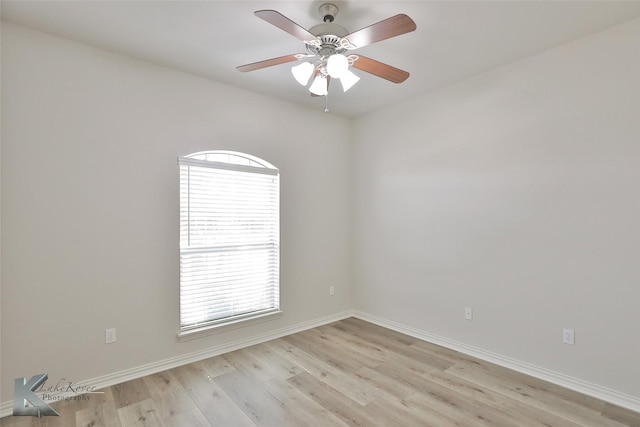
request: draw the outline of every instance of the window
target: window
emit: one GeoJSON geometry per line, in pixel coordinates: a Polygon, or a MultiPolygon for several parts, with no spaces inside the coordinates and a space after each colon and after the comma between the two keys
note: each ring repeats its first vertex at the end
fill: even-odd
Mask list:
{"type": "Polygon", "coordinates": [[[205,329],[279,312],[279,171],[267,162],[246,154],[222,151],[199,152],[178,159],[180,174],[180,335],[186,335],[205,329]]]}

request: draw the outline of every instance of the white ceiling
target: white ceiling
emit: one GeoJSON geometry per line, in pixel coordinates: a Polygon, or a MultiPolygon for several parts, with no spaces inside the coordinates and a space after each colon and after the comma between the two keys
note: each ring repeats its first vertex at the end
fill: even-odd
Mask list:
{"type": "MultiPolygon", "coordinates": [[[[411,76],[403,84],[395,84],[357,70],[361,81],[345,94],[339,85],[333,84],[328,97],[331,113],[354,117],[514,61],[640,16],[640,1],[375,1],[332,1],[340,10],[335,22],[353,31],[400,13],[408,14],[417,24],[417,31],[369,45],[354,51],[410,72],[411,76]]],[[[308,91],[294,80],[290,72],[291,63],[246,73],[235,71],[236,66],[261,60],[305,51],[303,42],[253,15],[256,10],[273,8],[307,29],[321,22],[317,10],[323,1],[18,1],[2,0],[0,12],[3,20],[8,21],[173,68],[238,87],[286,100],[322,111],[325,99],[310,97],[308,91]]]]}

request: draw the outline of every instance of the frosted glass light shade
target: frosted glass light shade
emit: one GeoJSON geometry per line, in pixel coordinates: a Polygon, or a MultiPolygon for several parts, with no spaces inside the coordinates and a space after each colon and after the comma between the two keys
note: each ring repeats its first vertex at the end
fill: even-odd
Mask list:
{"type": "Polygon", "coordinates": [[[333,78],[341,78],[342,74],[346,71],[348,71],[349,63],[348,59],[344,55],[340,54],[335,54],[328,57],[326,69],[328,74],[333,78]]]}
{"type": "Polygon", "coordinates": [[[345,70],[340,78],[340,81],[342,85],[344,93],[348,90],[360,80],[360,77],[359,77],[355,74],[349,70],[347,70],[349,69],[345,70]]]}
{"type": "Polygon", "coordinates": [[[306,86],[309,80],[313,73],[314,68],[312,64],[308,62],[304,62],[300,64],[292,67],[291,70],[294,77],[301,85],[306,86]]]}
{"type": "Polygon", "coordinates": [[[319,96],[323,96],[327,94],[327,78],[321,74],[316,76],[314,80],[309,89],[311,93],[319,96]]]}

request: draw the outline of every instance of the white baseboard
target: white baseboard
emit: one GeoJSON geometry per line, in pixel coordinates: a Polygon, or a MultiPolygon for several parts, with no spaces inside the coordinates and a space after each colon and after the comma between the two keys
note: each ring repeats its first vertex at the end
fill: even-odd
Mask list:
{"type": "MultiPolygon", "coordinates": [[[[199,351],[159,361],[87,380],[76,382],[77,387],[90,386],[97,390],[184,365],[257,344],[337,321],[353,316],[353,310],[347,310],[342,312],[304,322],[288,327],[283,328],[263,334],[224,344],[199,351]]],[[[11,415],[13,411],[13,401],[0,402],[0,418],[11,415]]],[[[56,397],[64,398],[64,394],[60,394],[56,397]]]]}
{"type": "Polygon", "coordinates": [[[555,384],[602,400],[640,413],[640,398],[622,393],[575,378],[520,361],[498,354],[420,330],[359,311],[355,309],[353,316],[368,322],[435,344],[511,369],[555,384]]]}

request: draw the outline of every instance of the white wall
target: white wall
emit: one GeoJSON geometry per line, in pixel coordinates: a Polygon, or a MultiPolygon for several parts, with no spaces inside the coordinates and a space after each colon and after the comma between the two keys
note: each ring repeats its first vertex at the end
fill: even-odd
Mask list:
{"type": "Polygon", "coordinates": [[[636,20],[358,119],[355,123],[354,250],[355,273],[354,302],[357,310],[404,326],[626,394],[640,401],[640,226],[640,20],[636,20]],[[561,344],[562,328],[575,329],[575,346],[561,344]],[[473,307],[474,319],[470,322],[463,319],[464,307],[473,307]]]}
{"type": "Polygon", "coordinates": [[[350,220],[348,216],[350,192],[350,123],[344,119],[278,101],[157,66],[4,23],[2,27],[2,390],[1,403],[13,398],[13,379],[48,372],[50,379],[87,380],[331,316],[353,307],[350,294],[350,220]],[[230,149],[254,154],[281,168],[282,261],[281,274],[283,318],[182,344],[178,340],[178,156],[209,149],[230,149]],[[104,345],[105,328],[117,327],[117,344],[104,345]],[[317,130],[332,128],[332,139],[317,130]],[[328,285],[336,286],[336,296],[329,297],[328,285]]]}

